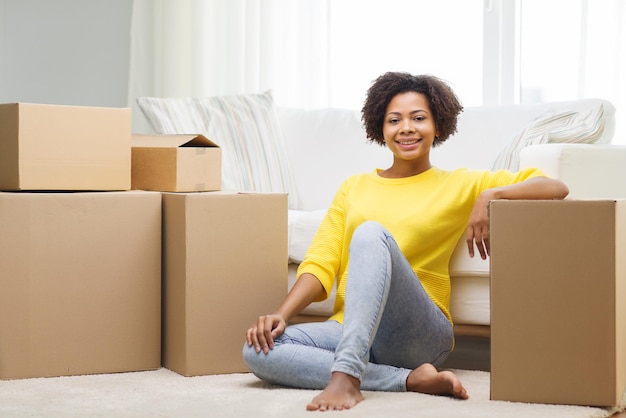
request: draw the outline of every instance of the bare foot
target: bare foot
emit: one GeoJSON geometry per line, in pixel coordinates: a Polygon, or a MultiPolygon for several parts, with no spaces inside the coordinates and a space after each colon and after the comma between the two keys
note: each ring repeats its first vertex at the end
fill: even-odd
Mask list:
{"type": "Polygon", "coordinates": [[[324,390],[307,405],[306,409],[310,411],[324,411],[349,409],[364,399],[360,390],[360,381],[356,378],[340,372],[333,372],[330,381],[324,390]]]}
{"type": "Polygon", "coordinates": [[[407,379],[407,390],[410,391],[436,395],[443,395],[450,396],[461,399],[468,399],[469,397],[459,378],[452,371],[439,371],[431,364],[425,363],[414,370],[410,373],[407,379]]]}

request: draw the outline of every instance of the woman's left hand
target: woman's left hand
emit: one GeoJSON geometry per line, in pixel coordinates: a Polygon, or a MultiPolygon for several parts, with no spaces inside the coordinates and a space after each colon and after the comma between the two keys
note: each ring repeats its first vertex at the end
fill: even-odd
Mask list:
{"type": "Polygon", "coordinates": [[[485,190],[480,194],[470,215],[467,229],[466,240],[470,257],[474,257],[474,244],[477,247],[482,259],[486,259],[490,252],[489,209],[489,202],[492,200],[503,199],[532,199],[536,200],[543,199],[564,199],[568,194],[570,189],[560,180],[539,176],[517,183],[485,190]]]}
{"type": "Polygon", "coordinates": [[[474,247],[475,245],[482,259],[486,259],[490,252],[489,225],[489,219],[488,206],[493,197],[488,189],[480,194],[469,217],[466,240],[470,257],[474,257],[475,253],[474,247]]]}

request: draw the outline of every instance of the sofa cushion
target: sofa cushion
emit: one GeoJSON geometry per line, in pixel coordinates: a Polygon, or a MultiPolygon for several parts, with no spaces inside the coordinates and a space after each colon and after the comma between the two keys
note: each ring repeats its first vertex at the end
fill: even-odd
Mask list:
{"type": "Polygon", "coordinates": [[[489,277],[489,259],[482,260],[477,251],[474,257],[470,257],[465,239],[465,236],[462,236],[456,246],[451,257],[449,265],[449,272],[450,276],[477,277],[489,277]]]}
{"type": "Polygon", "coordinates": [[[308,248],[327,210],[301,211],[303,210],[288,210],[288,216],[289,246],[288,250],[290,263],[301,263],[308,248]]]}
{"type": "Polygon", "coordinates": [[[489,275],[482,277],[481,276],[451,276],[451,287],[450,310],[454,324],[475,325],[490,325],[490,280],[489,275]]]}
{"type": "Polygon", "coordinates": [[[432,149],[431,154],[431,162],[436,166],[445,170],[453,170],[463,167],[471,169],[492,169],[498,155],[506,149],[516,137],[535,121],[546,115],[554,115],[570,111],[574,111],[583,113],[602,104],[604,112],[605,127],[601,137],[596,143],[610,143],[615,131],[615,108],[609,101],[598,99],[584,99],[574,101],[542,103],[467,107],[459,117],[458,130],[450,139],[440,146],[432,149]]]}
{"type": "Polygon", "coordinates": [[[272,95],[269,91],[262,94],[236,95],[199,98],[169,98],[141,97],[137,99],[137,103],[157,133],[170,134],[203,134],[221,146],[223,151],[222,171],[223,175],[222,188],[227,190],[289,193],[289,207],[298,207],[297,193],[282,131],[278,121],[272,95]]]}
{"type": "Polygon", "coordinates": [[[568,185],[569,189],[568,199],[626,199],[626,146],[607,144],[543,144],[524,148],[520,153],[520,167],[538,167],[548,176],[562,180],[568,185]]]}
{"type": "Polygon", "coordinates": [[[602,139],[605,127],[604,105],[601,101],[586,109],[578,111],[573,109],[545,115],[538,117],[517,135],[513,139],[500,153],[494,162],[493,169],[507,169],[516,172],[519,168],[519,154],[522,149],[530,145],[550,143],[569,143],[592,144],[602,139]]]}
{"type": "Polygon", "coordinates": [[[298,209],[315,210],[328,208],[335,194],[344,180],[351,175],[362,172],[369,172],[377,168],[387,168],[391,163],[393,154],[386,148],[367,141],[358,110],[343,109],[312,109],[308,110],[278,107],[277,112],[286,142],[294,177],[298,186],[298,209]]]}

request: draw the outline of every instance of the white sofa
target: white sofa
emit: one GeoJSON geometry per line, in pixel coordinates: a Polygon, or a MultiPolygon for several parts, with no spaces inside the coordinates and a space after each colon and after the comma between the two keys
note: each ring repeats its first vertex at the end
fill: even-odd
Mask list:
{"type": "MultiPolygon", "coordinates": [[[[577,137],[576,121],[560,126],[558,132],[550,133],[551,141],[558,140],[563,142],[526,146],[519,154],[520,167],[538,167],[550,176],[562,179],[570,188],[569,199],[594,198],[626,198],[626,146],[611,145],[615,127],[615,108],[610,102],[591,99],[572,102],[488,107],[469,107],[461,114],[458,126],[458,133],[432,152],[432,164],[444,169],[464,167],[475,169],[491,169],[502,150],[511,146],[512,142],[522,134],[532,137],[532,129],[545,129],[547,124],[536,124],[549,116],[571,114],[585,119],[587,131],[596,129],[597,135],[593,144],[574,144],[568,142],[585,139],[577,137]],[[588,126],[590,120],[598,126],[588,126]]],[[[343,179],[352,174],[389,166],[393,157],[387,149],[367,142],[358,111],[333,109],[315,110],[302,110],[278,108],[278,117],[287,145],[287,149],[298,194],[299,210],[289,210],[289,288],[294,284],[296,270],[333,196],[343,179]]],[[[469,257],[463,239],[457,247],[450,264],[452,288],[451,301],[451,312],[456,325],[489,325],[489,261],[469,257]]],[[[318,316],[330,316],[334,300],[332,296],[328,300],[310,305],[303,313],[318,316]]],[[[548,137],[544,135],[541,141],[534,137],[534,142],[545,142],[548,137]]]]}

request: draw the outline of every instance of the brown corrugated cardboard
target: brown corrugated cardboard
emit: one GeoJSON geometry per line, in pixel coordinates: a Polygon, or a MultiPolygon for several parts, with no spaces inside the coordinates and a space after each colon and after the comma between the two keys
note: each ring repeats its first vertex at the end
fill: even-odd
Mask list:
{"type": "Polygon", "coordinates": [[[31,193],[0,193],[0,378],[5,379],[105,373],[153,369],[160,368],[161,316],[161,194],[155,192],[127,191],[123,192],[31,193]]]}
{"type": "Polygon", "coordinates": [[[132,138],[132,188],[137,189],[170,192],[217,191],[221,189],[221,148],[217,145],[202,135],[148,135],[134,134],[132,138]]]}
{"type": "Polygon", "coordinates": [[[0,105],[0,190],[129,190],[131,183],[131,112],[129,108],[108,108],[18,103],[0,105]]]}
{"type": "Polygon", "coordinates": [[[491,399],[513,401],[562,404],[608,406],[619,405],[626,388],[626,256],[626,201],[600,200],[566,201],[493,201],[490,206],[491,232],[491,399]]]}
{"type": "Polygon", "coordinates": [[[241,194],[222,192],[163,194],[164,246],[164,291],[163,363],[165,367],[185,376],[242,372],[248,371],[241,355],[245,337],[245,332],[260,315],[275,310],[287,293],[287,196],[283,194],[241,194]]]}

